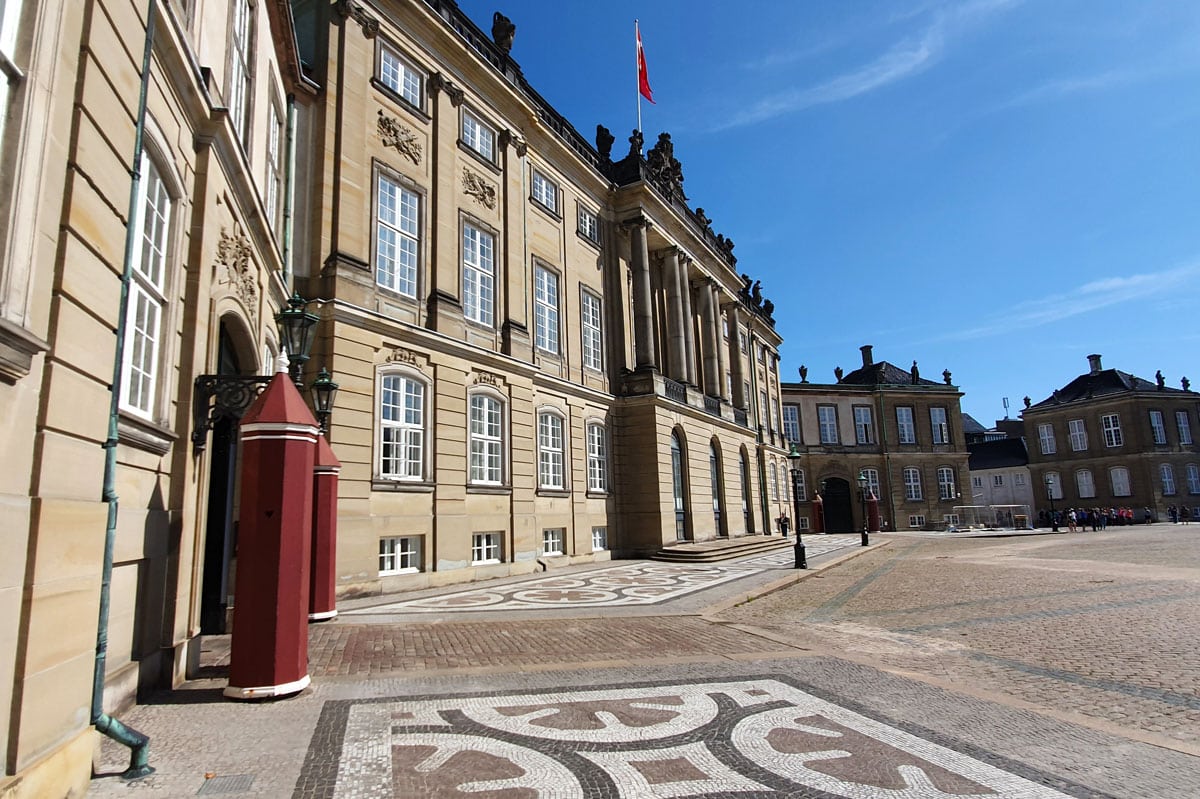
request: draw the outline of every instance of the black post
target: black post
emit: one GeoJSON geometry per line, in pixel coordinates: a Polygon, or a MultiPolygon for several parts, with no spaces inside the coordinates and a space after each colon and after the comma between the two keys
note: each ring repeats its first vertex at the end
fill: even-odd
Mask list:
{"type": "Polygon", "coordinates": [[[1045,482],[1047,489],[1048,497],[1050,504],[1050,516],[1052,528],[1052,532],[1059,532],[1057,515],[1054,508],[1053,485],[1053,481],[1051,477],[1047,476],[1045,482]]]}
{"type": "Polygon", "coordinates": [[[801,507],[800,506],[800,494],[799,477],[800,471],[797,467],[790,470],[792,480],[793,514],[797,521],[797,525],[794,548],[796,569],[808,569],[805,548],[802,538],[801,529],[799,524],[801,507]]]}

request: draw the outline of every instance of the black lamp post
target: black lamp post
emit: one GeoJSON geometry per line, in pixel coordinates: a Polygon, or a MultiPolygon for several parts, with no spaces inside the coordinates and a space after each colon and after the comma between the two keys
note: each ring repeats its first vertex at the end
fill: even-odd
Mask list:
{"type": "Polygon", "coordinates": [[[796,443],[792,442],[787,456],[790,466],[790,473],[792,482],[793,514],[797,524],[794,548],[795,556],[795,569],[808,569],[805,548],[803,543],[800,524],[800,464],[802,456],[796,443]]]}
{"type": "Polygon", "coordinates": [[[332,413],[336,396],[339,388],[338,384],[332,381],[330,373],[322,366],[318,376],[311,386],[313,396],[314,408],[320,424],[320,432],[328,436],[328,421],[332,413]]]}
{"type": "Polygon", "coordinates": [[[1044,479],[1050,504],[1050,517],[1052,528],[1052,532],[1059,532],[1058,521],[1054,506],[1054,477],[1051,475],[1046,475],[1044,479]]]}
{"type": "Polygon", "coordinates": [[[860,497],[862,509],[863,523],[863,527],[861,535],[861,545],[865,547],[869,545],[869,524],[867,508],[867,493],[869,485],[869,481],[864,470],[860,470],[857,480],[860,490],[860,497]]]}
{"type": "Polygon", "coordinates": [[[282,348],[287,355],[289,363],[289,374],[294,384],[303,392],[301,372],[304,364],[308,359],[313,339],[314,328],[319,320],[319,316],[306,310],[307,300],[303,299],[297,292],[288,301],[288,308],[281,311],[276,315],[276,321],[279,327],[282,348]]]}

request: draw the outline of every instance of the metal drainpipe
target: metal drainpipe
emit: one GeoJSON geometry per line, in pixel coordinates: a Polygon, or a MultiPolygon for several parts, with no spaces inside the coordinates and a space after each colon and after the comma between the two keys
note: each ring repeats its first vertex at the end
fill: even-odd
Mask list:
{"type": "Polygon", "coordinates": [[[91,712],[91,723],[97,731],[131,749],[130,766],[122,775],[126,780],[143,777],[155,771],[148,763],[149,738],[103,712],[103,702],[112,575],[119,501],[115,488],[116,450],[119,440],[118,426],[129,290],[137,232],[134,225],[140,189],[147,94],[155,25],[155,0],[147,0],[148,11],[137,115],[127,230],[125,244],[107,437],[104,444],[105,454],[102,496],[108,507],[103,559],[91,712]]]}
{"type": "Polygon", "coordinates": [[[283,281],[289,293],[293,290],[291,262],[293,222],[293,196],[295,177],[295,157],[296,153],[295,130],[295,95],[289,93],[286,102],[286,138],[285,181],[283,213],[284,226],[282,248],[283,281]]]}

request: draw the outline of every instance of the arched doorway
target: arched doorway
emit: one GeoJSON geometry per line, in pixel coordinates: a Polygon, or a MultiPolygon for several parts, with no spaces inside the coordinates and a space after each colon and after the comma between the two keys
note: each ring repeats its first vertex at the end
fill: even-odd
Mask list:
{"type": "MultiPolygon", "coordinates": [[[[219,381],[224,377],[246,377],[242,364],[254,358],[240,353],[235,343],[235,334],[223,319],[219,329],[217,369],[218,387],[214,389],[215,402],[210,423],[211,437],[208,447],[209,472],[201,580],[200,623],[202,634],[224,634],[227,630],[227,620],[233,585],[237,527],[236,522],[237,484],[239,473],[239,421],[245,410],[261,390],[268,378],[259,378],[248,381],[219,381]]],[[[195,398],[207,407],[210,398],[206,395],[195,398]]]]}
{"type": "Polygon", "coordinates": [[[682,445],[677,431],[673,431],[671,437],[671,454],[673,503],[675,518],[675,524],[676,540],[681,541],[688,540],[685,465],[682,445]]]}
{"type": "Polygon", "coordinates": [[[854,532],[855,527],[853,518],[852,499],[849,482],[842,478],[835,477],[824,480],[822,496],[825,525],[825,532],[832,533],[849,533],[854,532]]]}
{"type": "Polygon", "coordinates": [[[727,522],[723,517],[723,486],[721,465],[716,443],[715,441],[710,444],[710,480],[716,536],[728,536],[727,522]]]}
{"type": "Polygon", "coordinates": [[[749,473],[749,466],[744,448],[740,454],[741,503],[744,522],[744,533],[749,534],[754,532],[753,514],[751,512],[751,498],[749,473]]]}

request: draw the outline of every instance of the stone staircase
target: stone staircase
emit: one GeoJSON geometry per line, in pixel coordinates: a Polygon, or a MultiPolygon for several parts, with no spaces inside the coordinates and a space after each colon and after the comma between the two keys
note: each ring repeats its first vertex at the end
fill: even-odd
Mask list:
{"type": "Polygon", "coordinates": [[[783,537],[776,535],[750,535],[732,538],[722,538],[699,542],[678,542],[664,547],[651,556],[650,560],[681,563],[711,563],[754,554],[759,554],[793,546],[795,542],[794,537],[783,537]]]}

